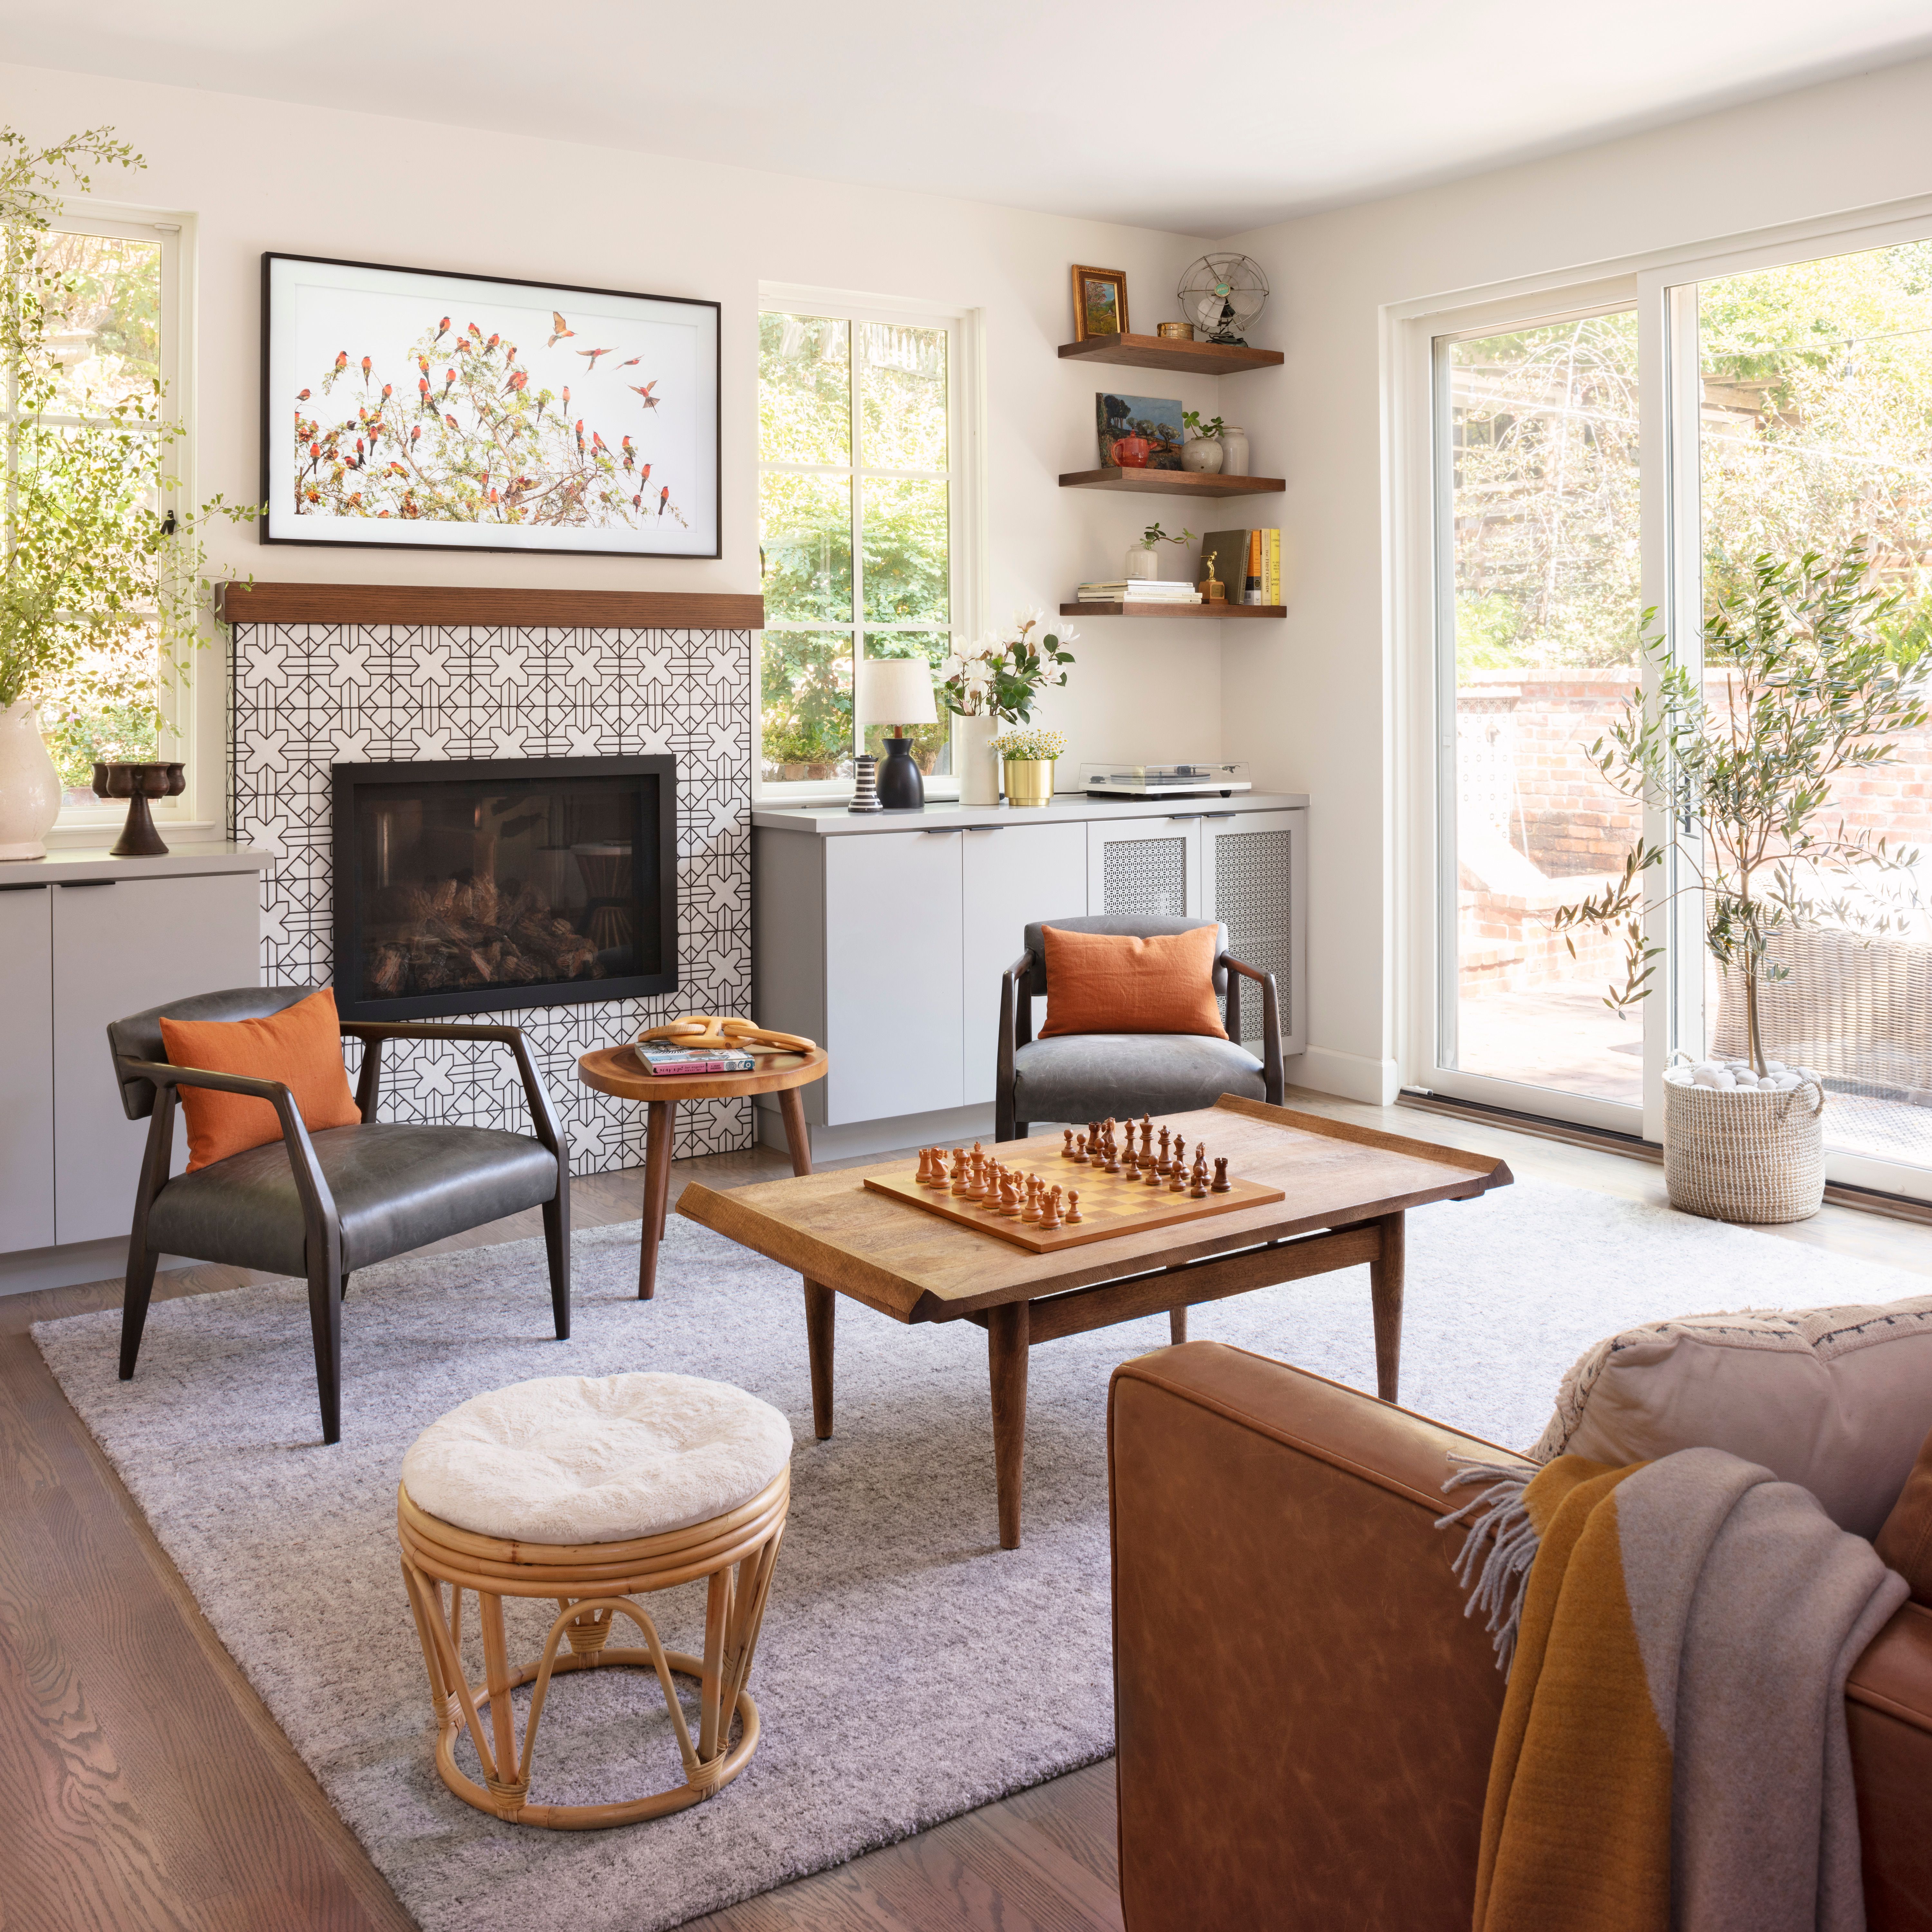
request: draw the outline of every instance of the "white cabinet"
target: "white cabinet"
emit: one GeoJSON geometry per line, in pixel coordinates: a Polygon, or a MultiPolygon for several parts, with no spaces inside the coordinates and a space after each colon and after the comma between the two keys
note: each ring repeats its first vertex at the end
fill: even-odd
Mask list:
{"type": "Polygon", "coordinates": [[[826,1121],[832,1125],[959,1107],[962,1092],[963,955],[961,835],[957,830],[920,830],[824,839],[824,1026],[818,1036],[831,1056],[825,1087],[826,1121]]]}
{"type": "MultiPolygon", "coordinates": [[[[52,887],[54,1241],[62,1244],[128,1234],[148,1124],[126,1119],[113,1074],[106,1030],[110,1022],[178,998],[260,982],[260,924],[256,876],[253,872],[55,884],[52,887]]],[[[184,1161],[184,1142],[177,1120],[176,1169],[184,1161]]]]}
{"type": "Polygon", "coordinates": [[[1087,904],[1088,828],[1080,824],[1010,822],[962,831],[964,974],[963,1104],[991,1104],[994,1096],[1001,975],[1018,956],[1028,922],[1078,916],[1087,904]]]}
{"type": "Polygon", "coordinates": [[[1090,915],[1200,916],[1203,902],[1201,892],[1202,812],[1184,812],[1166,818],[1090,824],[1088,827],[1087,909],[1090,915]]]}
{"type": "MultiPolygon", "coordinates": [[[[1276,976],[1283,1053],[1292,1055],[1306,1052],[1305,977],[1306,812],[1292,809],[1241,813],[1209,811],[1199,825],[1201,916],[1216,919],[1228,930],[1228,949],[1234,958],[1276,976]]],[[[1253,1052],[1260,1052],[1262,1013],[1259,990],[1250,982],[1242,986],[1241,1037],[1253,1052]]]]}
{"type": "Polygon", "coordinates": [[[0,1012],[4,1012],[7,1045],[0,1053],[0,1252],[40,1247],[55,1243],[52,1044],[53,972],[51,940],[51,892],[43,884],[21,884],[0,882],[0,1012]]]}

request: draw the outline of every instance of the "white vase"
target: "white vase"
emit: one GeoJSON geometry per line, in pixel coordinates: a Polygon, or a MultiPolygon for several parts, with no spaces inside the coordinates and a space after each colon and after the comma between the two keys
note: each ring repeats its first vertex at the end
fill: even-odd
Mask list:
{"type": "Polygon", "coordinates": [[[1160,561],[1156,548],[1136,544],[1130,548],[1126,554],[1124,577],[1127,580],[1152,580],[1160,578],[1160,561]]]}
{"type": "Polygon", "coordinates": [[[992,745],[999,728],[999,722],[988,714],[958,717],[955,741],[962,804],[976,807],[997,806],[1000,799],[1000,761],[992,745]]]}
{"type": "Polygon", "coordinates": [[[0,712],[0,861],[39,860],[46,856],[44,836],[54,824],[62,806],[62,789],[57,770],[42,739],[38,708],[32,700],[22,699],[0,712]]]}
{"type": "Polygon", "coordinates": [[[1183,470],[1200,474],[1216,474],[1222,471],[1225,452],[1219,439],[1203,436],[1191,439],[1184,444],[1180,454],[1183,470]]]}
{"type": "Polygon", "coordinates": [[[1244,428],[1224,428],[1220,440],[1223,459],[1218,466],[1222,474],[1244,476],[1252,474],[1249,466],[1251,460],[1249,440],[1244,428]]]}

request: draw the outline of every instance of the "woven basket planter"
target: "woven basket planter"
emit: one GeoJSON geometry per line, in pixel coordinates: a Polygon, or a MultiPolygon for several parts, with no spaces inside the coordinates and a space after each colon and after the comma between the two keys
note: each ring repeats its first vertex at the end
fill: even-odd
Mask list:
{"type": "Polygon", "coordinates": [[[1664,1165],[1670,1203],[1682,1211],[1730,1222],[1763,1224],[1801,1220],[1817,1213],[1823,1198],[1822,1088],[1810,1081],[1790,1090],[1718,1090],[1668,1078],[1664,1082],[1664,1165]]]}

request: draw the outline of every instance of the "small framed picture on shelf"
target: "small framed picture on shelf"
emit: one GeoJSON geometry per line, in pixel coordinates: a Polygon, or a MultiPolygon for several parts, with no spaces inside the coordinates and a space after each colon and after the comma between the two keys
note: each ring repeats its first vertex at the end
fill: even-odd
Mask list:
{"type": "Polygon", "coordinates": [[[1076,265],[1071,271],[1076,340],[1085,341],[1098,338],[1122,334],[1129,332],[1127,296],[1124,272],[1076,265]]]}

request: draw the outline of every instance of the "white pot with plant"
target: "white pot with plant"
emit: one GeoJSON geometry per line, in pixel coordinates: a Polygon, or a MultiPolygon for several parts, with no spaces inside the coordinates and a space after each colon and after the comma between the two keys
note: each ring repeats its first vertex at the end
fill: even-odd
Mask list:
{"type": "Polygon", "coordinates": [[[52,260],[44,242],[63,206],[61,190],[88,190],[84,164],[143,166],[132,148],[100,128],[38,151],[10,129],[0,129],[0,352],[16,406],[2,430],[9,486],[0,553],[0,861],[40,859],[66,787],[86,784],[96,757],[152,760],[158,755],[159,680],[184,678],[186,652],[201,643],[204,560],[198,528],[212,514],[243,521],[256,513],[213,499],[197,513],[177,505],[170,453],[186,427],[165,416],[163,384],[131,380],[127,356],[98,348],[81,279],[52,260]],[[52,752],[42,733],[52,713],[52,752]]]}
{"type": "Polygon", "coordinates": [[[955,670],[936,688],[938,700],[958,722],[956,734],[962,803],[977,806],[995,806],[1000,800],[1002,759],[995,744],[1002,727],[1028,723],[1035,700],[1042,690],[1064,687],[1068,678],[1064,668],[1075,661],[1064,646],[1078,638],[1070,628],[1048,632],[1043,614],[1036,612],[1017,616],[1012,638],[990,637],[976,652],[958,657],[955,670]]]}
{"type": "Polygon", "coordinates": [[[1167,534],[1157,521],[1147,526],[1139,539],[1127,550],[1124,577],[1129,581],[1156,580],[1160,578],[1161,564],[1158,547],[1162,542],[1183,546],[1196,540],[1192,532],[1185,530],[1177,536],[1167,534]]]}
{"type": "Polygon", "coordinates": [[[1049,806],[1053,799],[1054,764],[1066,748],[1064,733],[1037,726],[1002,732],[993,742],[1003,763],[1007,800],[1010,806],[1037,808],[1049,806]]]}
{"type": "Polygon", "coordinates": [[[1184,411],[1184,425],[1191,434],[1180,452],[1183,470],[1197,474],[1217,474],[1222,472],[1226,454],[1222,439],[1225,424],[1219,415],[1204,421],[1196,411],[1184,411]]]}
{"type": "Polygon", "coordinates": [[[1713,1218],[1756,1223],[1798,1220],[1818,1211],[1824,1186],[1821,1076],[1768,1055],[1760,1020],[1760,987],[1790,974],[1770,954],[1773,940],[1833,924],[1876,937],[1902,922],[1881,893],[1820,895],[1828,878],[1910,872],[1918,854],[1827,820],[1836,778],[1895,762],[1894,740],[1926,727],[1928,645],[1899,614],[1904,594],[1870,590],[1862,543],[1839,557],[1754,558],[1738,586],[1718,596],[1702,627],[1704,680],[1670,659],[1665,640],[1647,636],[1643,647],[1658,668],[1654,691],[1625,700],[1624,721],[1587,754],[1612,786],[1658,813],[1672,830],[1660,844],[1639,841],[1618,880],[1554,916],[1557,931],[1624,929],[1626,980],[1605,1001],[1619,1014],[1648,995],[1658,948],[1645,944],[1645,916],[1688,893],[1702,898],[1707,951],[1744,995],[1746,1056],[1672,1067],[1664,1077],[1666,1187],[1673,1207],[1713,1218]],[[1642,878],[1670,856],[1683,883],[1645,902],[1642,878]]]}

